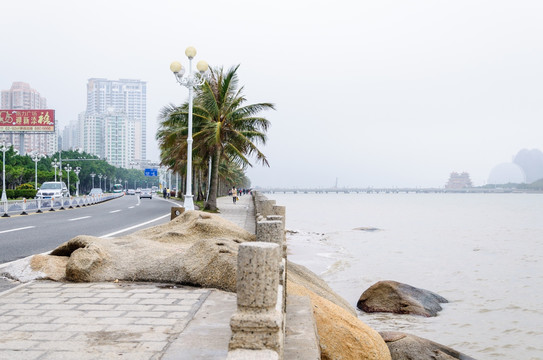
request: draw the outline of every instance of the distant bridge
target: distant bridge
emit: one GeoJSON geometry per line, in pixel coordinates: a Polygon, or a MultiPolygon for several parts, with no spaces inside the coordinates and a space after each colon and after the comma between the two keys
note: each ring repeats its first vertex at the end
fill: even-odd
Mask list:
{"type": "Polygon", "coordinates": [[[333,187],[329,188],[259,188],[255,190],[265,193],[313,193],[317,194],[324,193],[345,193],[349,194],[352,193],[366,193],[370,194],[377,193],[456,193],[505,193],[528,192],[528,191],[513,189],[500,189],[478,188],[449,189],[445,188],[374,188],[370,187],[364,188],[340,188],[333,187]]]}

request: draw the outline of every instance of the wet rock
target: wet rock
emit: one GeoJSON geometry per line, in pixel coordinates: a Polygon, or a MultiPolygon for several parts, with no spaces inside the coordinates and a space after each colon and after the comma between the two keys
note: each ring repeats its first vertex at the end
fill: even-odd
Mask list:
{"type": "Polygon", "coordinates": [[[391,360],[389,351],[384,341],[378,333],[342,307],[335,304],[303,286],[295,283],[291,281],[287,281],[287,291],[290,295],[307,296],[310,298],[319,338],[319,343],[321,351],[321,360],[391,360]]]}
{"type": "Polygon", "coordinates": [[[447,303],[448,301],[439,295],[427,290],[421,289],[405,284],[393,281],[380,281],[368,288],[361,296],[357,304],[358,308],[366,312],[387,312],[401,314],[411,314],[429,317],[436,316],[438,311],[442,310],[440,303],[447,303]]]}
{"type": "Polygon", "coordinates": [[[412,335],[399,332],[379,332],[388,347],[391,355],[392,360],[452,360],[456,359],[461,360],[475,360],[475,359],[453,349],[426,339],[412,335]]]}
{"type": "Polygon", "coordinates": [[[355,230],[369,232],[380,231],[381,229],[373,227],[359,227],[352,229],[355,230]]]}

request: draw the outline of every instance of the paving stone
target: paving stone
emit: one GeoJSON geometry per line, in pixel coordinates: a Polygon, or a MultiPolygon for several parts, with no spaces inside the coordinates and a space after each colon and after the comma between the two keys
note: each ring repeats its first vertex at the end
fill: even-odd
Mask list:
{"type": "Polygon", "coordinates": [[[48,323],[55,319],[54,317],[44,316],[17,316],[12,318],[9,322],[14,323],[20,323],[24,324],[33,323],[35,324],[48,323]]]}
{"type": "Polygon", "coordinates": [[[23,351],[7,350],[0,350],[0,359],[19,360],[34,360],[39,358],[45,354],[45,352],[41,351],[37,351],[27,350],[23,351]]]}
{"type": "Polygon", "coordinates": [[[66,304],[86,304],[99,303],[107,299],[95,297],[91,298],[87,297],[83,297],[79,298],[72,298],[66,301],[66,304]]]}
{"type": "MultiPolygon", "coordinates": [[[[3,331],[10,330],[18,326],[20,326],[20,324],[10,323],[6,323],[0,322],[0,331],[3,331]]],[[[1,360],[1,356],[0,358],[1,360]]]]}
{"type": "Polygon", "coordinates": [[[84,311],[97,311],[116,310],[125,310],[123,309],[119,309],[116,305],[102,304],[89,304],[88,303],[77,306],[77,310],[84,311]]]}
{"type": "Polygon", "coordinates": [[[15,330],[20,331],[56,331],[60,329],[63,325],[64,324],[39,323],[28,321],[27,323],[15,328],[15,330]]]}
{"type": "Polygon", "coordinates": [[[132,298],[108,298],[110,299],[105,299],[100,303],[105,304],[118,304],[116,305],[125,304],[133,304],[137,303],[140,299],[132,298]]]}
{"type": "Polygon", "coordinates": [[[86,312],[84,316],[93,318],[118,317],[126,312],[121,311],[117,311],[111,310],[109,311],[92,311],[86,312]]]}
{"type": "Polygon", "coordinates": [[[153,318],[163,317],[166,313],[167,312],[151,311],[153,312],[147,311],[141,311],[137,312],[135,311],[133,312],[129,312],[124,315],[125,317],[132,318],[152,317],[153,318]]]}
{"type": "MultiPolygon", "coordinates": [[[[152,309],[154,311],[163,311],[165,310],[157,309],[152,305],[151,305],[150,305],[128,304],[130,305],[116,305],[114,309],[116,310],[123,311],[148,311],[152,309]]],[[[115,306],[113,305],[112,305],[110,306],[115,306]]]]}
{"type": "Polygon", "coordinates": [[[139,299],[141,300],[137,303],[140,304],[163,305],[172,304],[174,303],[176,299],[171,299],[166,298],[162,299],[139,299]]]}
{"type": "Polygon", "coordinates": [[[136,319],[135,324],[142,325],[140,324],[160,325],[174,325],[177,321],[177,319],[163,318],[141,318],[137,320],[136,319]]]}
{"type": "Polygon", "coordinates": [[[3,350],[26,350],[35,348],[36,346],[40,345],[40,342],[36,341],[24,340],[3,340],[1,341],[0,342],[0,351],[3,350]]]}

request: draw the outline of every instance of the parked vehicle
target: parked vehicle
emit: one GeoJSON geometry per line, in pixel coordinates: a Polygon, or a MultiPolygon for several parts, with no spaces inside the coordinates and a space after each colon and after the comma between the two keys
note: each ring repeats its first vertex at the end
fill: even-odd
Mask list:
{"type": "Polygon", "coordinates": [[[148,188],[144,189],[141,189],[140,196],[139,194],[140,199],[143,198],[147,198],[152,199],[152,190],[148,188]]]}
{"type": "Polygon", "coordinates": [[[90,196],[94,196],[101,195],[103,194],[103,190],[100,188],[95,188],[91,189],[91,190],[88,195],[90,196]]]}
{"type": "Polygon", "coordinates": [[[57,198],[60,197],[64,197],[68,196],[68,190],[66,184],[63,182],[44,182],[38,190],[36,195],[36,199],[48,199],[53,197],[57,198]]]}

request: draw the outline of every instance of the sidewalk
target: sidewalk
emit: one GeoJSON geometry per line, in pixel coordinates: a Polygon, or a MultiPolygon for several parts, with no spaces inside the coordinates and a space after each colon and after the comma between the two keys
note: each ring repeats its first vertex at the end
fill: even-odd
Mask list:
{"type": "MultiPolygon", "coordinates": [[[[55,359],[75,359],[79,360],[96,359],[168,359],[226,359],[230,334],[229,319],[236,309],[236,294],[216,290],[152,283],[62,283],[50,281],[33,281],[0,293],[0,359],[48,360],[55,359]]],[[[254,233],[255,229],[254,211],[251,196],[245,195],[234,205],[229,197],[219,199],[218,206],[223,217],[254,233]]]]}

